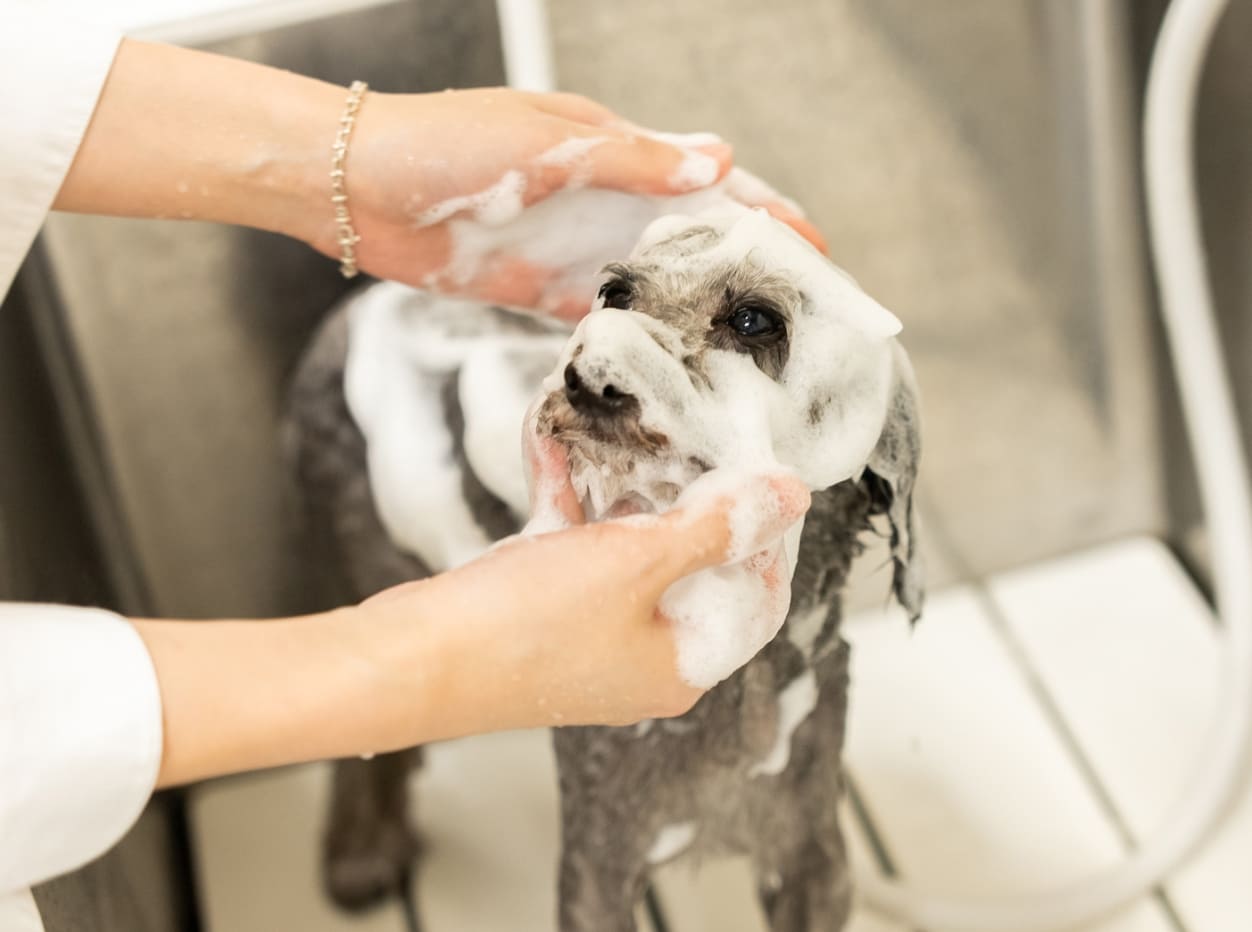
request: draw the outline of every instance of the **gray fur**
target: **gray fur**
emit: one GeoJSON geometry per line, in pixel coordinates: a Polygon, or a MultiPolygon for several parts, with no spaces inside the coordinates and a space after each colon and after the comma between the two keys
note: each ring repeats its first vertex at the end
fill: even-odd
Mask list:
{"type": "Polygon", "coordinates": [[[913,507],[913,492],[920,459],[921,433],[917,391],[911,368],[902,349],[896,345],[896,377],[886,421],[879,441],[869,460],[868,469],[881,480],[878,498],[890,524],[893,571],[893,592],[914,623],[921,616],[924,586],[924,567],[916,552],[915,517],[913,507]]]}
{"type": "MultiPolygon", "coordinates": [[[[556,729],[553,736],[560,781],[563,849],[560,868],[560,928],[565,932],[627,932],[634,929],[633,910],[648,880],[647,854],[663,826],[692,821],[698,825],[694,854],[746,853],[752,861],[773,932],[838,932],[851,907],[847,859],[837,820],[848,679],[848,648],[840,635],[840,593],[873,515],[885,513],[891,523],[896,592],[912,616],[920,609],[920,577],[915,570],[911,496],[917,464],[916,405],[910,381],[898,384],[891,415],[866,473],[815,494],[792,583],[792,611],[782,631],[751,662],[709,692],[686,715],[641,728],[573,727],[556,729]],[[752,773],[752,766],[767,756],[777,737],[781,691],[810,670],[817,685],[817,704],[792,735],[787,765],[778,774],[752,773]],[[793,631],[798,619],[817,618],[816,631],[793,631]]],[[[361,598],[394,583],[426,574],[426,568],[393,547],[374,511],[366,483],[364,444],[344,403],[342,374],[346,349],[342,311],[323,327],[295,376],[288,433],[299,473],[342,557],[353,595],[361,598]]],[[[391,756],[372,762],[350,761],[339,764],[325,851],[327,884],[333,897],[343,905],[357,906],[395,890],[416,851],[409,832],[404,772],[416,759],[391,756]]],[[[790,287],[752,270],[700,283],[684,283],[684,296],[698,312],[674,320],[689,355],[699,357],[710,322],[741,285],[766,290],[790,287]]],[[[661,318],[675,315],[684,302],[668,294],[647,269],[624,269],[661,318]]],[[[511,531],[485,489],[469,478],[464,489],[479,523],[495,536],[511,531]]],[[[456,436],[460,430],[455,390],[444,386],[445,411],[456,436]]]]}
{"type": "MultiPolygon", "coordinates": [[[[631,294],[629,308],[654,318],[665,325],[665,334],[679,337],[684,351],[681,355],[688,368],[700,372],[703,355],[711,348],[751,353],[763,372],[776,379],[786,366],[789,347],[788,335],[770,346],[746,347],[735,343],[721,323],[737,308],[748,305],[767,307],[785,320],[791,316],[789,309],[802,303],[795,287],[784,278],[747,261],[736,264],[727,264],[698,278],[676,273],[661,263],[646,260],[628,263],[611,263],[605,270],[610,284],[618,282],[631,294]]],[[[717,235],[706,228],[695,228],[650,250],[650,254],[665,253],[677,241],[687,247],[681,254],[690,255],[712,244],[707,237],[717,235]],[[687,240],[688,234],[697,234],[693,239],[687,240]]],[[[661,347],[677,356],[672,346],[661,347]]]]}

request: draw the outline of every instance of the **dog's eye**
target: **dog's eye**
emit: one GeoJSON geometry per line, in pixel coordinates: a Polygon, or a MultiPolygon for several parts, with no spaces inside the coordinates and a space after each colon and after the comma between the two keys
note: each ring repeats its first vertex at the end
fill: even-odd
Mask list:
{"type": "Polygon", "coordinates": [[[620,280],[612,280],[601,286],[598,296],[604,308],[628,309],[633,299],[633,291],[628,284],[620,280]]]}
{"type": "Polygon", "coordinates": [[[763,337],[773,335],[781,331],[782,324],[778,316],[770,310],[755,306],[745,306],[736,309],[727,320],[728,325],[739,335],[747,337],[763,337]]]}

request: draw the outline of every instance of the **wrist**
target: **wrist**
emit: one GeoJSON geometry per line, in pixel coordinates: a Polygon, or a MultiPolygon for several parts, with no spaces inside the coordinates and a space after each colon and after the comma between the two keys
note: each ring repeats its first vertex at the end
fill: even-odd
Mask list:
{"type": "Polygon", "coordinates": [[[369,745],[349,753],[390,751],[422,743],[463,736],[473,731],[473,704],[460,686],[465,678],[474,674],[466,668],[467,653],[458,631],[458,620],[441,605],[437,586],[429,579],[387,590],[357,606],[330,613],[334,624],[340,625],[357,656],[364,658],[360,697],[362,739],[369,745]]]}
{"type": "Polygon", "coordinates": [[[524,691],[525,670],[515,663],[513,640],[499,623],[501,613],[481,604],[477,591],[453,572],[388,590],[353,609],[355,629],[371,643],[370,653],[375,658],[371,708],[372,723],[381,729],[377,751],[535,724],[534,716],[527,717],[517,700],[524,691]]]}
{"type": "Polygon", "coordinates": [[[334,213],[330,185],[331,149],[347,92],[338,86],[282,71],[274,76],[276,86],[263,104],[267,111],[262,117],[267,136],[254,153],[237,160],[234,181],[238,188],[238,214],[224,219],[296,238],[333,256],[334,213]]]}

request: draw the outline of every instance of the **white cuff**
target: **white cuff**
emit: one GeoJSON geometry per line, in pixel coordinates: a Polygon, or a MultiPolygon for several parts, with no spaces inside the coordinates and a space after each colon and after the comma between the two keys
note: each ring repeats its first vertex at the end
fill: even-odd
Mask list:
{"type": "Polygon", "coordinates": [[[162,752],[162,720],[160,696],[155,670],[143,641],[129,621],[107,611],[59,606],[0,603],[0,894],[20,889],[73,869],[97,857],[118,841],[136,820],[154,788],[162,752]]]}
{"type": "Polygon", "coordinates": [[[45,932],[42,920],[29,890],[23,890],[11,894],[0,893],[0,928],[7,932],[45,932]]]}
{"type": "Polygon", "coordinates": [[[80,18],[42,0],[38,3],[20,2],[4,11],[4,54],[0,56],[0,86],[5,90],[0,109],[4,127],[0,135],[0,192],[4,200],[4,225],[0,232],[0,298],[4,295],[52,205],[78,149],[115,56],[121,35],[116,28],[82,22],[80,18]]]}

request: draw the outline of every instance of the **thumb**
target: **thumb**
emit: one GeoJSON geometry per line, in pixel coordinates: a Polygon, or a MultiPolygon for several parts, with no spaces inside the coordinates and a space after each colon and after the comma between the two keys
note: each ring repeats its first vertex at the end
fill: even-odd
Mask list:
{"type": "Polygon", "coordinates": [[[807,486],[793,474],[780,472],[736,478],[730,482],[716,471],[705,475],[688,487],[673,508],[653,526],[657,550],[663,555],[656,568],[665,584],[698,570],[743,560],[777,540],[806,513],[812,499],[807,486]]]}

